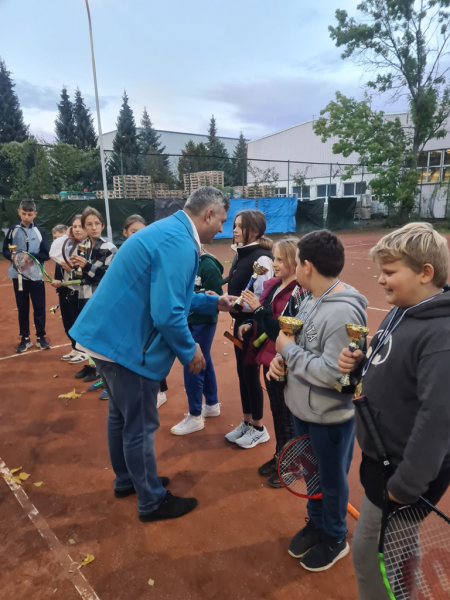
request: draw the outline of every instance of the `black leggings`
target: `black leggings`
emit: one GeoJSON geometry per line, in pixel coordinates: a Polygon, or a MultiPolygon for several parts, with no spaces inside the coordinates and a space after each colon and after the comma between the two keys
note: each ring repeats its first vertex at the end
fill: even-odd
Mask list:
{"type": "Polygon", "coordinates": [[[284,387],[277,382],[272,380],[267,380],[266,376],[269,370],[266,366],[263,369],[266,386],[270,402],[270,407],[272,412],[276,442],[276,453],[279,454],[284,445],[294,437],[292,415],[289,409],[286,405],[284,395],[284,387]]]}
{"type": "MultiPolygon", "coordinates": [[[[244,365],[245,353],[235,345],[235,351],[240,390],[241,400],[243,410],[243,414],[252,414],[252,421],[257,421],[263,419],[263,405],[264,399],[260,379],[260,367],[258,364],[244,365]]],[[[235,321],[234,336],[237,337],[238,328],[242,323],[242,321],[235,321]]]]}
{"type": "Polygon", "coordinates": [[[78,297],[78,291],[63,287],[59,289],[60,310],[64,328],[67,335],[71,342],[73,350],[77,344],[69,334],[70,329],[72,328],[80,312],[78,297]]]}

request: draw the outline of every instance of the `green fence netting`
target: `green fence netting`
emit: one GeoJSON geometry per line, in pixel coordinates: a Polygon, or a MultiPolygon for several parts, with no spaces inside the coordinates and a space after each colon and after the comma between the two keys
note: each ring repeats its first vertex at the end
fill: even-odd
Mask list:
{"type": "Polygon", "coordinates": [[[323,229],[324,225],[324,199],[319,200],[305,201],[300,201],[297,203],[296,220],[296,232],[306,232],[314,230],[323,229]]]}
{"type": "Polygon", "coordinates": [[[357,199],[355,197],[347,198],[334,198],[330,197],[328,201],[327,228],[331,230],[346,229],[351,228],[355,226],[355,221],[354,219],[357,199]]]}

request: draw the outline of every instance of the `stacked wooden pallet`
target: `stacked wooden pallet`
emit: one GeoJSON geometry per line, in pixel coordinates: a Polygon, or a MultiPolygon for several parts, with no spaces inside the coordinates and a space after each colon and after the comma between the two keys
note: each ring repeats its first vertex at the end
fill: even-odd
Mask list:
{"type": "Polygon", "coordinates": [[[152,190],[151,177],[149,176],[133,175],[126,175],[122,176],[114,176],[113,179],[115,198],[152,198],[152,190]]]}
{"type": "Polygon", "coordinates": [[[171,190],[165,189],[167,190],[161,190],[157,192],[154,192],[154,198],[163,199],[168,199],[175,198],[173,199],[187,198],[188,196],[188,192],[184,190],[171,190]]]}
{"type": "MultiPolygon", "coordinates": [[[[104,190],[98,190],[94,192],[96,194],[96,198],[99,199],[104,199],[104,190]]],[[[111,199],[116,197],[115,194],[114,190],[108,190],[108,198],[111,199]]]]}
{"type": "Polygon", "coordinates": [[[244,198],[264,198],[271,197],[275,196],[275,187],[266,185],[267,186],[254,186],[250,185],[244,187],[244,198]]]}
{"type": "Polygon", "coordinates": [[[191,192],[203,186],[221,185],[223,188],[224,184],[224,171],[205,171],[203,172],[192,173],[189,175],[183,175],[184,183],[184,189],[191,192]]]}
{"type": "Polygon", "coordinates": [[[168,184],[164,183],[156,183],[151,185],[152,189],[153,197],[161,197],[159,194],[162,192],[168,191],[169,189],[168,184]]]}

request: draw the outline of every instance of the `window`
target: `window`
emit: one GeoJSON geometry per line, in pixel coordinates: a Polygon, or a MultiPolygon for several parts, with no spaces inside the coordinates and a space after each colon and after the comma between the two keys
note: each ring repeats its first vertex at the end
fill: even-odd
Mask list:
{"type": "Polygon", "coordinates": [[[449,182],[450,180],[450,167],[444,167],[443,172],[442,180],[446,182],[449,182]]]}
{"type": "Polygon", "coordinates": [[[448,149],[447,149],[444,154],[444,160],[443,164],[446,165],[450,165],[450,150],[448,149]]]}
{"type": "Polygon", "coordinates": [[[355,195],[360,195],[365,193],[366,191],[367,186],[366,182],[362,181],[364,182],[357,182],[355,186],[355,195]]]}
{"type": "Polygon", "coordinates": [[[286,187],[282,187],[284,188],[276,188],[275,193],[278,195],[286,195],[286,187]]]}
{"type": "Polygon", "coordinates": [[[436,183],[439,181],[440,175],[440,168],[438,167],[428,168],[428,177],[427,179],[428,183],[436,183]]]}
{"type": "Polygon", "coordinates": [[[331,186],[329,185],[318,185],[317,188],[317,197],[319,198],[336,196],[336,192],[337,188],[336,184],[332,184],[331,186]]]}
{"type": "Polygon", "coordinates": [[[344,183],[344,196],[353,196],[354,194],[354,183],[344,183]]]}
{"type": "Polygon", "coordinates": [[[435,166],[439,167],[441,165],[441,161],[442,151],[431,151],[429,154],[429,166],[431,167],[435,166]]]}
{"type": "Polygon", "coordinates": [[[302,198],[306,199],[310,199],[310,186],[303,186],[302,189],[302,198]]]}
{"type": "Polygon", "coordinates": [[[428,153],[426,152],[421,152],[420,154],[419,152],[417,166],[420,167],[427,167],[428,165],[428,153]]]}

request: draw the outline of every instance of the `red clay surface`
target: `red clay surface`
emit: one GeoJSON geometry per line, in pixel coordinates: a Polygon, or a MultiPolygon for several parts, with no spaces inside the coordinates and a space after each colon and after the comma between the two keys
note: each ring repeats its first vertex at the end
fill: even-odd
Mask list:
{"type": "MultiPolygon", "coordinates": [[[[286,551],[291,537],[304,525],[306,503],[285,491],[269,488],[256,469],[274,453],[274,439],[247,452],[225,441],[224,434],[240,422],[241,412],[233,348],[222,336],[231,323],[229,315],[221,315],[212,353],[217,374],[222,415],[206,421],[205,430],[181,438],[170,434],[170,427],[180,421],[187,409],[181,366],[176,362],[169,377],[168,401],[160,410],[161,427],[155,439],[160,474],[171,477],[169,488],[174,494],[197,497],[200,505],[193,513],[174,521],[145,524],[138,522],[135,496],[120,500],[113,499],[113,473],[110,466],[106,440],[107,403],[99,401],[95,393],[86,393],[67,404],[57,396],[72,390],[85,391],[89,385],[72,378],[78,369],[59,360],[68,350],[69,346],[26,354],[0,361],[1,392],[0,413],[0,457],[10,469],[22,466],[32,476],[22,486],[32,502],[74,561],[79,559],[79,552],[94,554],[95,561],[83,568],[83,574],[101,600],[204,600],[287,600],[292,598],[356,600],[357,593],[350,555],[322,574],[307,573],[286,551]],[[39,489],[32,483],[44,481],[39,489]]],[[[63,569],[6,484],[0,478],[0,599],[5,600],[80,599],[69,572],[63,569]]],[[[342,234],[347,260],[342,279],[355,287],[370,299],[369,326],[373,334],[388,310],[368,250],[380,238],[380,234],[342,234]]],[[[5,260],[0,263],[0,359],[13,355],[18,339],[17,311],[5,260]]],[[[48,335],[53,346],[67,343],[58,310],[57,316],[48,315],[48,335]]],[[[358,476],[358,449],[350,475],[350,502],[358,509],[363,495],[358,476]]],[[[234,254],[226,243],[210,249],[228,268],[234,254]]],[[[48,308],[57,303],[56,293],[47,287],[48,308]]],[[[272,435],[273,429],[267,398],[265,423],[272,435]]],[[[450,494],[446,495],[441,506],[450,513],[450,494]]],[[[350,543],[356,521],[348,517],[350,543]]]]}

